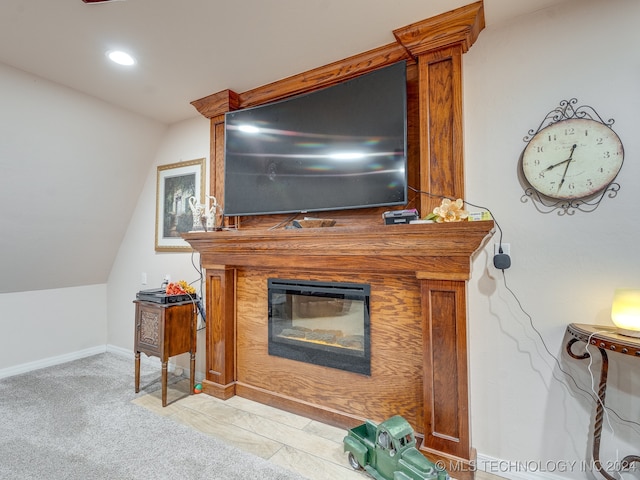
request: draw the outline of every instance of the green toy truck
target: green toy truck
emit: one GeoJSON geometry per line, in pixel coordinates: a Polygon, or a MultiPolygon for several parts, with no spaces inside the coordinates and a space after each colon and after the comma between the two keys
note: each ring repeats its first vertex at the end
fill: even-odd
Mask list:
{"type": "Polygon", "coordinates": [[[447,472],[430,461],[417,450],[414,432],[409,423],[401,416],[393,416],[378,425],[370,421],[350,430],[344,438],[344,451],[348,453],[348,459],[351,466],[357,470],[362,468],[376,480],[448,480],[449,476],[447,472]]]}

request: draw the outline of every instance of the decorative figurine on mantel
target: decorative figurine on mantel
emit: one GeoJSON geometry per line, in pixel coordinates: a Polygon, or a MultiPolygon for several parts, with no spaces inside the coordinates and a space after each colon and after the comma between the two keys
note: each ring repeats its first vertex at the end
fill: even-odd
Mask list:
{"type": "Polygon", "coordinates": [[[193,196],[189,198],[189,203],[193,218],[193,222],[192,231],[211,231],[217,229],[217,215],[219,207],[216,197],[207,195],[207,198],[211,201],[211,205],[209,208],[206,204],[198,203],[197,198],[193,196]]]}
{"type": "Polygon", "coordinates": [[[377,480],[446,480],[450,478],[446,470],[430,461],[418,451],[413,429],[403,417],[396,415],[379,424],[368,420],[363,424],[348,431],[343,440],[345,452],[348,452],[348,459],[351,466],[356,470],[363,469],[372,477],[377,480]]]}
{"type": "Polygon", "coordinates": [[[221,208],[217,201],[216,197],[214,196],[207,195],[207,197],[211,202],[211,204],[207,214],[206,225],[206,230],[210,231],[218,229],[219,225],[217,219],[218,212],[221,208]]]}

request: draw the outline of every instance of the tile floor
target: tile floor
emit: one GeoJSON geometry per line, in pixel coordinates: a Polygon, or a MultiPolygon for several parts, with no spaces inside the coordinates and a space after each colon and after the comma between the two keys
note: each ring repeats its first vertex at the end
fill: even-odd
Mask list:
{"type": "MultiPolygon", "coordinates": [[[[354,471],[349,465],[342,448],[342,440],[346,431],[313,420],[236,396],[224,401],[205,394],[188,395],[189,383],[187,379],[168,387],[168,407],[161,407],[160,390],[149,394],[142,392],[133,402],[154,412],[203,432],[224,440],[238,448],[252,453],[290,470],[295,471],[311,480],[366,480],[371,478],[366,473],[354,471]]],[[[500,477],[477,471],[476,480],[500,480],[500,477]]]]}

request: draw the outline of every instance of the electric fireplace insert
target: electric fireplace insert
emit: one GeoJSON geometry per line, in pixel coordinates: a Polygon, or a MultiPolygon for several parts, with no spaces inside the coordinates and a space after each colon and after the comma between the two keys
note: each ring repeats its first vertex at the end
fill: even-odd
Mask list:
{"type": "Polygon", "coordinates": [[[339,369],[370,376],[370,327],[369,306],[370,286],[366,284],[325,282],[290,280],[270,278],[268,282],[268,327],[269,332],[268,347],[269,354],[303,362],[339,369]]]}

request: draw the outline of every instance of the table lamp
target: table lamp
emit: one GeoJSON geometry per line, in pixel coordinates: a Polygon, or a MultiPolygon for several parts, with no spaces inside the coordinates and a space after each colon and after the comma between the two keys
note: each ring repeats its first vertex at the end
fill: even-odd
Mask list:
{"type": "Polygon", "coordinates": [[[612,307],[611,316],[613,322],[618,328],[617,333],[632,337],[640,338],[640,290],[626,289],[619,289],[615,291],[612,307]]]}

